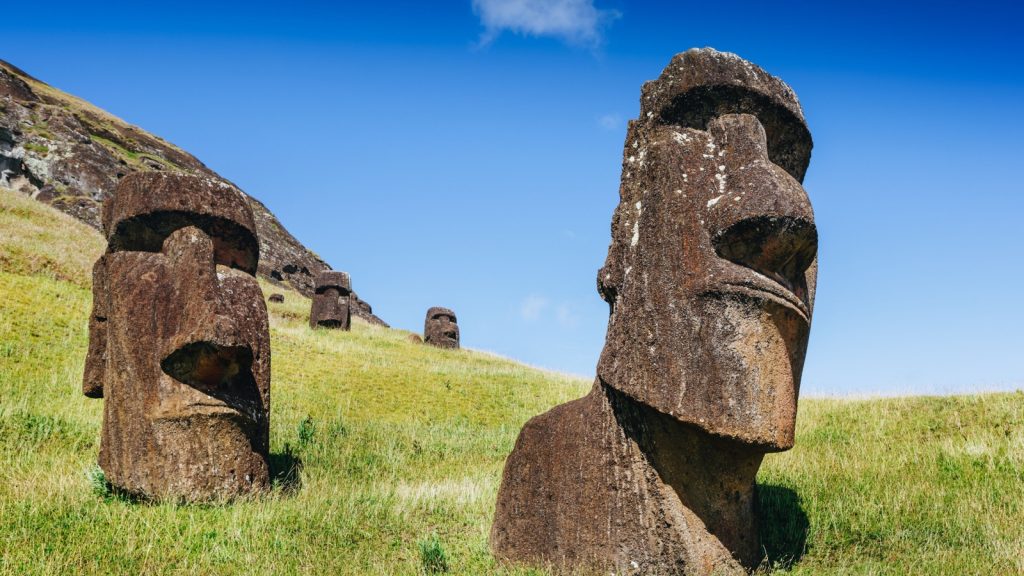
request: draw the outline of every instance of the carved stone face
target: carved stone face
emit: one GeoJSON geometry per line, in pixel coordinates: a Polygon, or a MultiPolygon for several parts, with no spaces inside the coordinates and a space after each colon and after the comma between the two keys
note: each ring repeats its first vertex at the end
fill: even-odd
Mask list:
{"type": "Polygon", "coordinates": [[[427,311],[424,330],[424,342],[441,348],[458,349],[460,345],[460,336],[456,316],[452,310],[440,307],[432,307],[427,311]]]}
{"type": "Polygon", "coordinates": [[[258,258],[258,244],[249,206],[239,192],[201,177],[153,173],[126,175],[103,212],[109,250],[94,266],[94,306],[84,384],[85,395],[105,398],[100,463],[110,481],[118,488],[144,497],[195,500],[228,497],[268,487],[270,355],[267,313],[255,274],[258,258]]]}
{"type": "Polygon", "coordinates": [[[793,444],[798,391],[809,331],[816,276],[817,237],[811,205],[801,183],[809,160],[811,141],[795,96],[781,81],[733,55],[709,51],[690,51],[676,57],[659,79],[644,85],[640,120],[631,121],[625,145],[620,202],[613,219],[612,244],[598,279],[598,289],[611,306],[607,339],[597,371],[601,380],[640,402],[700,429],[769,451],[789,449],[793,444]]]}
{"type": "Polygon", "coordinates": [[[320,273],[316,279],[315,290],[310,317],[310,326],[314,328],[319,327],[349,330],[351,325],[351,282],[348,273],[337,271],[325,271],[320,273]]]}

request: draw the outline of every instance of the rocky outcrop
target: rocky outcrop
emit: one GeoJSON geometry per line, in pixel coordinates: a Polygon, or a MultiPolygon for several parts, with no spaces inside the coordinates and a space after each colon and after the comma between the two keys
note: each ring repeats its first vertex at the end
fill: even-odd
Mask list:
{"type": "MultiPolygon", "coordinates": [[[[12,188],[53,206],[99,230],[103,203],[109,199],[121,178],[132,172],[181,172],[206,176],[238,189],[187,152],[80,99],[62,92],[34,78],[18,68],[0,60],[0,186],[12,188]]],[[[291,235],[261,202],[247,195],[260,241],[259,275],[275,283],[290,286],[306,296],[313,296],[315,275],[331,267],[291,235]]],[[[365,307],[355,306],[352,313],[372,323],[385,324],[365,307]]]]}

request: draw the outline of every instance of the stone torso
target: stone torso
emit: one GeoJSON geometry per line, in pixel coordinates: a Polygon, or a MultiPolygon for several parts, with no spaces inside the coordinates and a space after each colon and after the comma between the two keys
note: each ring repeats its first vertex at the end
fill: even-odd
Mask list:
{"type": "Polygon", "coordinates": [[[506,464],[491,534],[491,545],[497,556],[554,568],[558,574],[575,574],[583,566],[597,573],[636,574],[744,574],[742,566],[690,508],[657,469],[641,445],[654,441],[650,430],[624,429],[620,424],[623,415],[615,413],[616,394],[597,382],[590,394],[532,419],[525,425],[506,464]]]}

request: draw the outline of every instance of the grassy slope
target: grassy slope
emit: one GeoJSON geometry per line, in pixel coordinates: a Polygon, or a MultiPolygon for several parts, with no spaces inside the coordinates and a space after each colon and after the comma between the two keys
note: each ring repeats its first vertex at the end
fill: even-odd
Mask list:
{"type": "MultiPolygon", "coordinates": [[[[298,486],[283,476],[270,496],[219,506],[142,505],[101,496],[87,478],[97,455],[102,402],[83,398],[79,392],[89,304],[89,268],[104,246],[96,232],[47,207],[0,190],[0,573],[155,573],[279,574],[283,573],[416,574],[422,568],[419,544],[436,533],[454,574],[541,573],[496,567],[485,546],[501,467],[523,421],[553,405],[583,394],[589,384],[479,353],[429,349],[406,342],[405,333],[356,322],[351,334],[309,330],[305,323],[309,300],[288,292],[286,304],[270,304],[273,352],[272,450],[276,467],[285,471],[291,456],[303,461],[298,486]]],[[[760,477],[765,543],[773,557],[800,556],[788,571],[798,574],[1024,574],[1024,393],[944,398],[917,398],[856,401],[807,399],[801,403],[797,447],[789,453],[767,457],[760,477]]]]}

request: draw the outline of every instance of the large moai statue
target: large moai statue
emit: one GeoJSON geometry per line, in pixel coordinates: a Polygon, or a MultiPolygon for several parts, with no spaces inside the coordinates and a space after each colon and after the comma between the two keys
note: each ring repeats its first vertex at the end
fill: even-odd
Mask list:
{"type": "Polygon", "coordinates": [[[323,271],[317,276],[315,284],[315,292],[312,302],[310,317],[310,327],[315,328],[319,327],[346,330],[350,330],[351,324],[351,281],[348,273],[339,271],[323,271]]]}
{"type": "Polygon", "coordinates": [[[756,520],[755,476],[765,453],[787,450],[793,446],[798,392],[810,326],[816,278],[817,235],[811,205],[802,184],[813,144],[796,96],[784,82],[734,55],[703,48],[676,55],[658,79],[643,85],[640,117],[629,124],[625,145],[619,203],[612,220],[612,237],[607,259],[598,276],[598,291],[611,307],[607,334],[593,389],[586,397],[557,407],[527,422],[505,467],[490,538],[493,553],[506,560],[552,566],[559,572],[599,570],[619,574],[741,574],[757,565],[761,556],[756,520]]]}
{"type": "Polygon", "coordinates": [[[454,349],[460,348],[460,333],[455,313],[451,309],[440,307],[430,307],[426,313],[423,341],[428,344],[441,348],[454,349]]]}
{"type": "Polygon", "coordinates": [[[113,198],[104,205],[103,224],[109,248],[94,265],[93,303],[83,387],[86,396],[105,399],[99,463],[110,483],[120,490],[142,498],[193,501],[228,498],[265,489],[269,486],[268,454],[271,361],[267,310],[255,276],[260,250],[248,201],[236,189],[204,177],[162,173],[132,173],[122,179],[113,198]]]}

